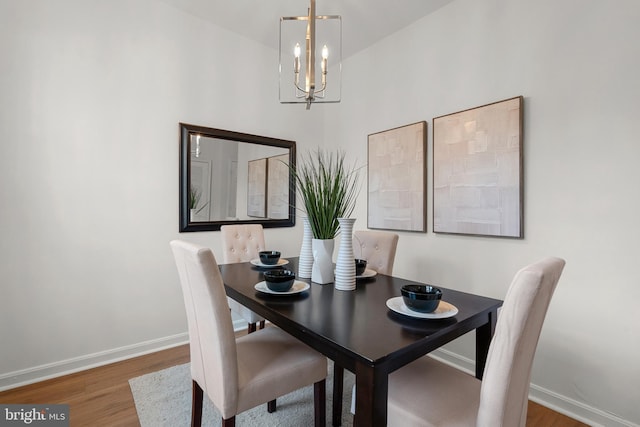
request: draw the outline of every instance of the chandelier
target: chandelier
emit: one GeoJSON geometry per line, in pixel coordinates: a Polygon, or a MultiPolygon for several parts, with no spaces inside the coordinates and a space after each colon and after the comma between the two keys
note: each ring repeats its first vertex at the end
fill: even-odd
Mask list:
{"type": "Polygon", "coordinates": [[[279,46],[280,62],[280,103],[305,103],[308,110],[313,102],[340,102],[342,33],[341,17],[336,15],[316,15],[315,0],[310,0],[310,5],[307,16],[281,17],[280,22],[280,42],[279,46]],[[320,57],[316,57],[316,43],[319,39],[321,43],[320,57]],[[303,38],[305,51],[303,57],[301,42],[303,38]],[[327,79],[328,73],[330,79],[328,84],[327,79]]]}

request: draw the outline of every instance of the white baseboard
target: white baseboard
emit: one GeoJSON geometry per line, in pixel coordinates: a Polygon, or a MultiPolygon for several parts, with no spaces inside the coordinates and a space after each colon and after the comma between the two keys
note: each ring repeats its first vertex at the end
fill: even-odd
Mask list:
{"type": "Polygon", "coordinates": [[[640,425],[621,418],[615,415],[593,407],[533,384],[531,384],[529,395],[530,400],[573,418],[591,426],[598,427],[604,426],[609,427],[640,427],[640,425]]]}
{"type": "MultiPolygon", "coordinates": [[[[594,427],[606,426],[609,427],[640,427],[639,425],[612,414],[593,407],[533,384],[531,384],[529,392],[529,399],[562,414],[594,427]]],[[[472,360],[452,352],[445,349],[439,349],[429,354],[439,360],[470,374],[475,375],[475,362],[472,360]]]]}
{"type": "MultiPolygon", "coordinates": [[[[109,364],[170,348],[188,343],[188,333],[183,333],[122,347],[38,366],[0,375],[0,391],[3,391],[38,382],[109,364]]],[[[236,332],[244,329],[248,326],[245,320],[233,320],[233,327],[236,332]]]]}
{"type": "Polygon", "coordinates": [[[188,333],[183,333],[131,345],[60,361],[0,375],[0,391],[6,390],[89,369],[147,354],[188,343],[188,333]]]}

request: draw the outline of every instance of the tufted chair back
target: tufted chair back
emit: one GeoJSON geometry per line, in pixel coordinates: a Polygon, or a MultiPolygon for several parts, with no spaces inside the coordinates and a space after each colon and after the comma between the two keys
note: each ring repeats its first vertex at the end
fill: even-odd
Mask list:
{"type": "MultiPolygon", "coordinates": [[[[265,250],[265,239],[262,225],[258,224],[240,224],[236,225],[225,225],[221,226],[222,243],[223,251],[223,264],[246,262],[259,258],[259,252],[265,250]]],[[[248,332],[250,333],[256,330],[256,323],[260,322],[261,329],[264,325],[264,319],[233,299],[228,298],[228,302],[230,309],[248,322],[248,332]]]]}
{"type": "Polygon", "coordinates": [[[398,234],[382,231],[360,230],[354,232],[353,243],[355,257],[367,260],[367,267],[381,274],[392,275],[397,245],[399,237],[398,234]]]}
{"type": "Polygon", "coordinates": [[[232,263],[247,262],[259,257],[259,252],[265,250],[265,239],[262,225],[258,224],[240,224],[238,225],[225,225],[221,227],[221,231],[223,248],[223,262],[226,264],[232,263]]]}

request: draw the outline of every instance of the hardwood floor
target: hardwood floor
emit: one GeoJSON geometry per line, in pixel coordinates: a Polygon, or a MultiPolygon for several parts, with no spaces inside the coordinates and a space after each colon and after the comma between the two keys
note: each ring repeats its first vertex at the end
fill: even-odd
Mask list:
{"type": "Polygon", "coordinates": [[[187,344],[174,348],[96,368],[22,387],[0,393],[0,403],[11,403],[34,404],[42,403],[53,404],[70,404],[70,423],[71,427],[100,426],[139,426],[138,419],[128,381],[131,378],[189,361],[189,348],[187,344]]]}
{"type": "MultiPolygon", "coordinates": [[[[74,427],[97,426],[140,426],[128,382],[128,379],[190,361],[188,344],[147,355],[22,387],[0,393],[0,403],[43,404],[70,404],[70,425],[74,427]]],[[[586,425],[535,403],[529,402],[527,421],[527,427],[581,427],[586,425]]]]}

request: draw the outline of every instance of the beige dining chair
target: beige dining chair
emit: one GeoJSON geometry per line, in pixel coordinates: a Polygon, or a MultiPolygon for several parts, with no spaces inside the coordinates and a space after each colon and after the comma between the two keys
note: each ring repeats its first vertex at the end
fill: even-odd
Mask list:
{"type": "Polygon", "coordinates": [[[552,296],[566,262],[559,258],[549,257],[522,269],[516,274],[508,290],[499,314],[494,336],[489,348],[483,380],[478,380],[473,376],[426,356],[396,371],[389,376],[388,426],[476,426],[480,427],[511,426],[525,426],[532,363],[544,319],[552,296]]]}
{"type": "MultiPolygon", "coordinates": [[[[221,231],[223,250],[223,263],[226,264],[244,262],[248,262],[259,257],[259,252],[265,250],[265,241],[263,227],[259,224],[239,224],[237,225],[225,225],[221,226],[221,231]]],[[[248,333],[254,332],[259,324],[260,329],[264,328],[265,320],[255,313],[233,299],[227,298],[231,311],[237,314],[247,321],[248,325],[248,333]]]]}
{"type": "Polygon", "coordinates": [[[222,278],[214,256],[210,249],[184,241],[175,240],[170,243],[174,256],[181,284],[187,316],[190,347],[192,386],[192,426],[201,426],[204,393],[210,399],[222,416],[222,426],[227,427],[234,426],[237,414],[266,402],[273,403],[273,407],[269,405],[269,412],[275,411],[275,398],[314,383],[314,412],[315,426],[325,426],[325,384],[327,372],[327,361],[325,357],[278,328],[269,327],[236,339],[222,278]]]}
{"type": "Polygon", "coordinates": [[[360,230],[356,230],[353,235],[354,257],[367,260],[367,268],[371,269],[381,274],[392,275],[397,246],[399,238],[398,234],[384,231],[360,230]]]}

